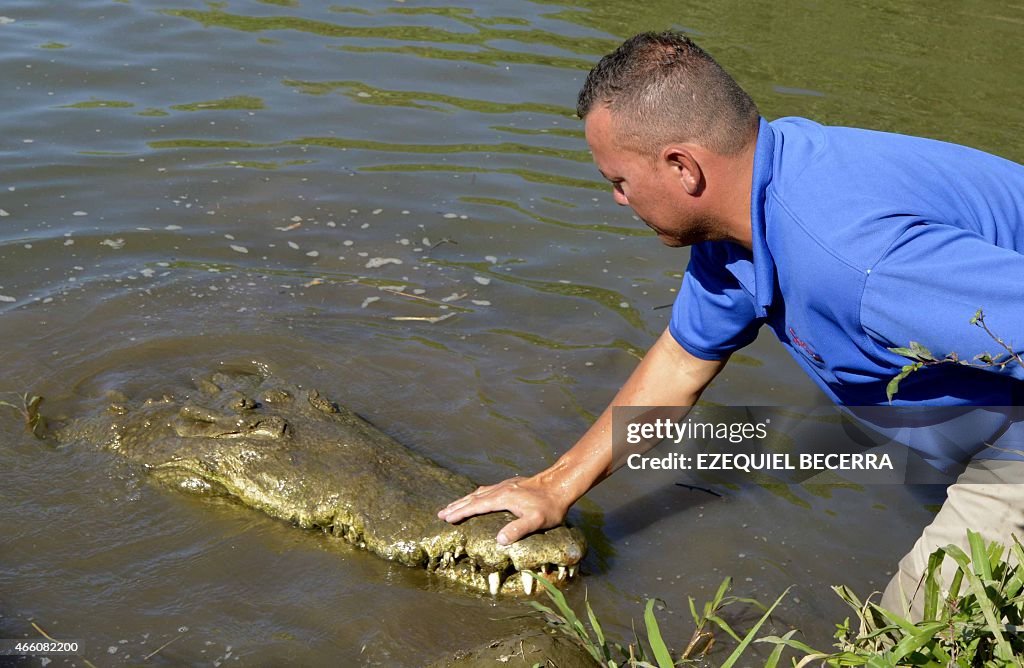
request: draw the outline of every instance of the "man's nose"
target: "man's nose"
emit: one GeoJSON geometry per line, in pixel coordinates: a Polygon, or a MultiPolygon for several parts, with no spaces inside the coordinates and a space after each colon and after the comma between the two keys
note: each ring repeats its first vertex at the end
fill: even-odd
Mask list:
{"type": "Polygon", "coordinates": [[[629,206],[628,198],[621,191],[617,189],[613,189],[613,199],[615,203],[621,206],[629,206]]]}

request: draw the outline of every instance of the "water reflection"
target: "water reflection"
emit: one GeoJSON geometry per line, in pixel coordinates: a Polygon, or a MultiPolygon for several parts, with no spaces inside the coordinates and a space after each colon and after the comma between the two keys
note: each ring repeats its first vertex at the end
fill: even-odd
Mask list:
{"type": "Polygon", "coordinates": [[[575,108],[546,104],[523,102],[502,103],[423,91],[409,91],[387,90],[370,86],[358,81],[324,81],[320,82],[285,80],[283,84],[294,88],[300,92],[312,95],[324,95],[336,92],[343,92],[352,100],[363,104],[426,109],[443,112],[451,111],[442,106],[425,104],[421,102],[435,102],[464,110],[487,114],[528,113],[548,114],[575,119],[575,108]]]}
{"type": "Polygon", "coordinates": [[[355,26],[291,16],[253,16],[234,14],[215,9],[208,11],[174,9],[162,10],[163,14],[195,20],[206,27],[226,28],[247,32],[259,32],[269,30],[292,30],[332,38],[371,38],[426,42],[452,43],[470,46],[481,45],[497,40],[508,40],[525,44],[544,44],[580,54],[601,55],[615,48],[616,40],[566,36],[542,30],[501,30],[490,26],[512,23],[523,25],[520,21],[497,18],[484,20],[474,18],[471,10],[460,8],[389,8],[388,13],[410,16],[441,16],[451,18],[476,28],[474,32],[441,30],[433,26],[396,25],[380,26],[355,26]]]}

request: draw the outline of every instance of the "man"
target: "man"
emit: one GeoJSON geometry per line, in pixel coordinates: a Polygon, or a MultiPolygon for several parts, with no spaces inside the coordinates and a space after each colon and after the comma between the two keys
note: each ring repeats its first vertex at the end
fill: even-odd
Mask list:
{"type": "MultiPolygon", "coordinates": [[[[909,360],[889,350],[916,340],[940,355],[955,351],[966,357],[993,348],[992,338],[969,322],[979,307],[985,309],[986,323],[1010,341],[1024,342],[1024,167],[975,150],[931,140],[846,128],[825,127],[801,118],[784,118],[771,123],[760,117],[754,102],[712,58],[680,33],[637,34],[599,62],[580,91],[578,109],[594,159],[619,205],[628,206],[669,246],[691,246],[691,258],[668,327],[587,434],[546,471],[481,488],[441,510],[438,517],[454,523],[475,514],[509,509],[517,518],[498,533],[498,543],[509,544],[534,531],[560,523],[575,500],[612,473],[612,406],[692,406],[735,351],[753,341],[759,328],[767,325],[817,384],[838,404],[849,406],[885,405],[887,384],[909,360]]],[[[890,607],[910,598],[934,546],[965,541],[965,525],[1004,542],[1024,525],[1024,485],[958,485],[934,524],[904,561],[884,600],[890,607]]],[[[1018,365],[977,368],[951,364],[927,367],[902,381],[895,404],[954,406],[1017,406],[1024,370],[1018,365]]],[[[1005,416],[986,422],[966,455],[984,448],[984,439],[1008,428],[1005,416]]],[[[963,457],[925,444],[921,451],[943,468],[963,457]]],[[[984,482],[1024,481],[1004,473],[978,477],[984,482]]]]}

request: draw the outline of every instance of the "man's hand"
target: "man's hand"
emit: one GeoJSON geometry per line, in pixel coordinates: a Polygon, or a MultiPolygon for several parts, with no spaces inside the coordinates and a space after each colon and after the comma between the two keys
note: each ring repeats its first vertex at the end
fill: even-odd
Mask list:
{"type": "MultiPolygon", "coordinates": [[[[504,546],[514,542],[530,533],[559,525],[564,519],[569,507],[591,488],[623,464],[625,458],[613,459],[612,415],[614,406],[675,407],[693,407],[703,390],[725,365],[725,360],[709,361],[694,357],[679,345],[666,330],[647,354],[608,407],[578,442],[549,468],[531,477],[515,477],[491,486],[484,486],[450,504],[437,513],[440,519],[454,523],[473,515],[508,510],[518,518],[504,527],[495,539],[504,546]]],[[[645,449],[654,446],[652,442],[641,445],[645,449]]],[[[639,451],[637,446],[631,446],[633,452],[639,451]]]]}
{"type": "Polygon", "coordinates": [[[539,475],[528,478],[515,477],[490,486],[482,486],[473,492],[451,503],[439,512],[437,517],[450,523],[456,523],[470,516],[497,511],[507,510],[518,518],[499,531],[496,540],[500,545],[508,545],[536,531],[557,526],[563,522],[571,502],[567,503],[547,485],[542,483],[539,475]]]}

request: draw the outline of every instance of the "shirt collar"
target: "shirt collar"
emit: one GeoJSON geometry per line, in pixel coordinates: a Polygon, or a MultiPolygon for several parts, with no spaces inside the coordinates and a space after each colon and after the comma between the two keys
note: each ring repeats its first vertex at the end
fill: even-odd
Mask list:
{"type": "Polygon", "coordinates": [[[751,198],[752,250],[755,281],[755,307],[758,317],[765,317],[774,297],[776,267],[768,247],[765,214],[767,189],[772,179],[775,148],[774,131],[765,119],[761,116],[755,151],[753,167],[751,198]]]}

